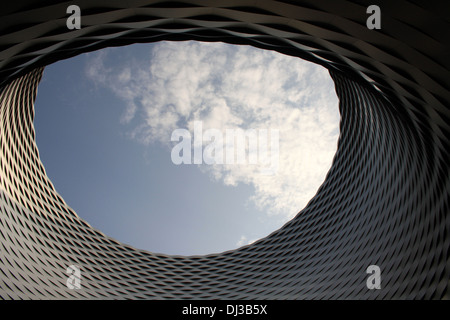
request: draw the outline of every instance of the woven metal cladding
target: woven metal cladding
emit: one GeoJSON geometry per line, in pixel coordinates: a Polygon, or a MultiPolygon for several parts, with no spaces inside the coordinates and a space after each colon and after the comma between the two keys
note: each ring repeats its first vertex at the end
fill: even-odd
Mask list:
{"type": "Polygon", "coordinates": [[[172,298],[223,299],[436,299],[449,298],[450,260],[449,171],[450,101],[449,78],[449,7],[441,1],[378,1],[382,14],[382,30],[368,30],[366,25],[368,1],[181,1],[13,1],[1,6],[0,29],[0,297],[6,299],[172,298]],[[44,66],[50,63],[104,47],[163,40],[185,40],[189,39],[251,45],[299,57],[322,65],[330,70],[340,102],[341,121],[338,148],[331,168],[324,183],[305,209],[283,227],[251,245],[219,254],[186,257],[155,254],[124,245],[94,229],[76,215],[54,189],[39,158],[33,125],[33,105],[44,66]],[[80,5],[82,15],[81,30],[68,30],[66,8],[72,4],[80,5]],[[82,289],[68,290],[66,268],[70,265],[81,266],[82,289]],[[382,289],[368,290],[366,268],[374,264],[381,267],[382,289]]]}

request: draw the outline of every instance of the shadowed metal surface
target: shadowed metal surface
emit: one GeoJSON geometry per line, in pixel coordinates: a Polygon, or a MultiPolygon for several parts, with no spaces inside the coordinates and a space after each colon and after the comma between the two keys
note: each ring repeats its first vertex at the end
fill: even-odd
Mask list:
{"type": "Polygon", "coordinates": [[[1,6],[0,32],[0,297],[7,299],[169,298],[226,299],[449,299],[449,189],[449,78],[449,5],[434,1],[378,1],[382,14],[382,30],[368,30],[366,25],[368,1],[181,1],[50,1],[14,1],[1,6]],[[251,245],[219,254],[185,257],[150,253],[124,245],[94,229],[76,215],[58,194],[47,177],[35,143],[33,123],[33,106],[43,69],[47,64],[101,48],[141,42],[189,39],[251,45],[299,57],[322,65],[330,70],[340,102],[341,119],[339,144],[332,166],[324,183],[305,209],[283,227],[251,245]],[[372,264],[380,266],[382,274],[381,290],[367,290],[365,269],[372,264]],[[80,5],[82,16],[80,30],[68,30],[66,8],[71,4],[80,5]],[[66,285],[68,265],[81,266],[81,290],[69,290],[66,285]]]}

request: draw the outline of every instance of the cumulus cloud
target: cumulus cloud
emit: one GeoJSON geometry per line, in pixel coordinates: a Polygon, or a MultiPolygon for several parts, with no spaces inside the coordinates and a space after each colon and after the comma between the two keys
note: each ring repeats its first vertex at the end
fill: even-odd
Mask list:
{"type": "Polygon", "coordinates": [[[250,240],[244,235],[242,236],[241,236],[239,240],[236,244],[237,248],[238,247],[251,244],[257,240],[250,240]]]}
{"type": "Polygon", "coordinates": [[[300,59],[247,46],[235,46],[219,43],[179,42],[161,42],[152,46],[145,60],[126,60],[109,64],[105,62],[106,55],[114,53],[105,50],[89,55],[86,74],[96,84],[107,88],[124,101],[126,107],[121,120],[124,124],[133,125],[129,133],[132,138],[145,144],[160,143],[172,148],[174,143],[170,140],[173,129],[186,128],[192,132],[195,121],[202,121],[203,130],[214,128],[223,132],[227,129],[279,129],[279,168],[275,175],[261,175],[257,166],[232,164],[214,165],[200,165],[201,170],[216,180],[228,185],[248,184],[254,187],[254,194],[251,199],[255,205],[270,215],[278,215],[284,219],[290,219],[302,209],[313,196],[324,179],[336,150],[339,128],[338,100],[328,71],[322,67],[300,59]]]}

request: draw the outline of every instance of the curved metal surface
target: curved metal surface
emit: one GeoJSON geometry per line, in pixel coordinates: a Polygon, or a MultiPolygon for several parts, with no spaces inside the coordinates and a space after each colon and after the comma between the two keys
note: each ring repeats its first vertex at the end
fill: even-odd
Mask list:
{"type": "Polygon", "coordinates": [[[449,83],[449,6],[436,1],[414,1],[377,1],[382,11],[382,29],[369,31],[366,26],[368,1],[215,1],[191,0],[179,2],[134,0],[118,1],[77,1],[82,13],[82,29],[68,31],[66,9],[73,1],[22,1],[3,4],[0,29],[0,297],[7,299],[55,299],[127,298],[184,299],[449,299],[449,248],[450,241],[449,192],[450,188],[449,161],[450,94],[449,83]],[[186,39],[246,44],[295,56],[323,65],[330,70],[340,102],[341,122],[338,149],[332,166],[324,183],[305,209],[283,227],[251,245],[219,254],[185,257],[150,253],[124,245],[104,235],[79,218],[57,193],[45,173],[34,139],[33,106],[43,69],[47,64],[100,48],[145,42],[186,39]],[[382,269],[382,289],[370,291],[366,286],[366,267],[376,264],[382,269]],[[66,286],[68,265],[79,265],[82,272],[82,290],[72,290],[66,286]]]}

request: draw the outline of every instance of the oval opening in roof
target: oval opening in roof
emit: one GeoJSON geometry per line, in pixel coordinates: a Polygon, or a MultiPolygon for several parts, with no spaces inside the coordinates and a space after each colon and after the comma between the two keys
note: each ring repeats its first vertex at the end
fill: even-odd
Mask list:
{"type": "Polygon", "coordinates": [[[184,42],[162,42],[104,49],[55,63],[45,68],[36,102],[35,130],[41,158],[56,189],[80,217],[107,235],[132,246],[154,252],[178,255],[201,255],[234,249],[266,236],[294,217],[314,195],[324,180],[336,151],[339,132],[338,100],[331,77],[325,68],[298,58],[248,46],[188,41],[184,42]]]}

